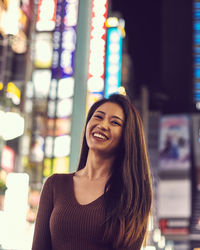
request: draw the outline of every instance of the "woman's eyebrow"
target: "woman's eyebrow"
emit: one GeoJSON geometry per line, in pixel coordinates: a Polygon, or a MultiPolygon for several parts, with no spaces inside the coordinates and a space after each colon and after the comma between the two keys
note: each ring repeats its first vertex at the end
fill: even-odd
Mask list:
{"type": "Polygon", "coordinates": [[[123,119],[119,118],[121,117],[115,116],[111,116],[114,118],[121,120],[123,123],[123,119]]]}
{"type": "Polygon", "coordinates": [[[95,111],[101,113],[105,115],[105,112],[99,110],[95,111]]]}
{"type": "MultiPolygon", "coordinates": [[[[123,119],[122,119],[119,117],[114,115],[114,116],[111,117],[114,118],[121,120],[123,123],[123,119]]],[[[95,111],[98,112],[104,115],[106,114],[106,113],[100,110],[95,111]]]]}

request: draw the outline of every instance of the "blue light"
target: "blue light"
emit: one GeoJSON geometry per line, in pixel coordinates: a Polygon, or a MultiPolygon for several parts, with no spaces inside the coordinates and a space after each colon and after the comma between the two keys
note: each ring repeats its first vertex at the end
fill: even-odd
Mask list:
{"type": "Polygon", "coordinates": [[[200,16],[200,11],[195,11],[193,14],[195,19],[199,18],[200,16]]]}
{"type": "MultiPolygon", "coordinates": [[[[195,31],[200,30],[200,23],[199,22],[195,22],[197,23],[194,23],[194,29],[195,31]]],[[[200,13],[199,14],[200,16],[200,13]]]]}
{"type": "Polygon", "coordinates": [[[194,2],[193,6],[194,4],[194,8],[198,9],[199,7],[200,9],[200,2],[194,2]]]}
{"type": "Polygon", "coordinates": [[[196,82],[194,85],[195,89],[200,89],[200,82],[196,82]]]}
{"type": "Polygon", "coordinates": [[[194,55],[194,59],[195,63],[200,63],[200,55],[199,54],[195,54],[197,55],[194,55]]]}
{"type": "Polygon", "coordinates": [[[200,52],[200,47],[195,47],[194,50],[195,54],[199,54],[200,52]]]}
{"type": "Polygon", "coordinates": [[[105,97],[107,97],[111,94],[117,92],[119,87],[121,86],[121,70],[122,50],[122,35],[121,30],[116,27],[111,27],[113,28],[108,28],[107,33],[107,43],[106,60],[105,81],[105,97]]]}
{"type": "Polygon", "coordinates": [[[195,68],[194,71],[194,75],[196,78],[200,78],[200,69],[199,68],[195,68]]]}

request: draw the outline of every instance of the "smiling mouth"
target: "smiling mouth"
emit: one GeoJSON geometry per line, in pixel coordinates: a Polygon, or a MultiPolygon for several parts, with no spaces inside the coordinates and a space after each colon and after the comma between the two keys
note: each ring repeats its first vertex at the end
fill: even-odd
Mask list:
{"type": "Polygon", "coordinates": [[[106,140],[108,140],[108,136],[107,138],[105,135],[98,133],[93,133],[93,136],[99,139],[106,140]]]}

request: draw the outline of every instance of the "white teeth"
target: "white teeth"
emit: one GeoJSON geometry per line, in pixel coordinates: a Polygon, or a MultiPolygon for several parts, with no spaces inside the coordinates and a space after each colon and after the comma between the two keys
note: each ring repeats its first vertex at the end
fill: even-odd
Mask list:
{"type": "Polygon", "coordinates": [[[104,136],[98,133],[94,133],[94,135],[95,137],[100,138],[105,140],[108,139],[104,136]]]}

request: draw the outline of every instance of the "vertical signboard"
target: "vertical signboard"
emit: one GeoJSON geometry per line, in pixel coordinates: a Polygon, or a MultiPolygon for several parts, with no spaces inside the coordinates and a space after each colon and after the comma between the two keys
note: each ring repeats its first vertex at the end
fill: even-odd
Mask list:
{"type": "Polygon", "coordinates": [[[161,231],[165,235],[185,235],[189,234],[191,211],[191,204],[192,200],[191,189],[191,179],[190,175],[191,163],[191,150],[190,129],[191,125],[190,116],[182,114],[180,115],[165,115],[160,118],[159,139],[159,170],[160,178],[158,184],[158,214],[161,231]]]}
{"type": "Polygon", "coordinates": [[[104,88],[105,68],[105,64],[106,42],[106,28],[105,24],[107,16],[108,6],[108,0],[92,0],[92,14],[91,23],[90,46],[89,53],[88,84],[87,109],[96,101],[102,97],[103,97],[104,88]]]}
{"type": "Polygon", "coordinates": [[[190,120],[188,116],[184,115],[166,115],[161,118],[160,123],[159,149],[159,167],[161,172],[166,172],[173,171],[171,172],[183,171],[187,171],[191,168],[190,135],[190,120]]]}
{"type": "Polygon", "coordinates": [[[47,135],[45,139],[45,151],[44,168],[43,175],[47,176],[55,172],[69,172],[69,166],[70,148],[71,140],[71,122],[73,101],[74,89],[74,63],[76,43],[76,32],[78,16],[78,7],[79,1],[77,0],[69,1],[71,0],[57,0],[57,6],[55,28],[53,35],[53,56],[51,72],[52,70],[52,78],[49,91],[47,113],[47,135]]]}
{"type": "Polygon", "coordinates": [[[119,87],[121,86],[121,71],[122,51],[122,34],[121,30],[117,27],[109,27],[107,33],[107,38],[106,63],[106,67],[105,88],[105,97],[107,97],[111,94],[117,92],[119,87]]]}
{"type": "Polygon", "coordinates": [[[200,109],[200,1],[198,0],[194,0],[193,3],[193,69],[194,67],[193,74],[193,82],[194,80],[193,87],[193,99],[196,105],[196,109],[200,109]]]}

